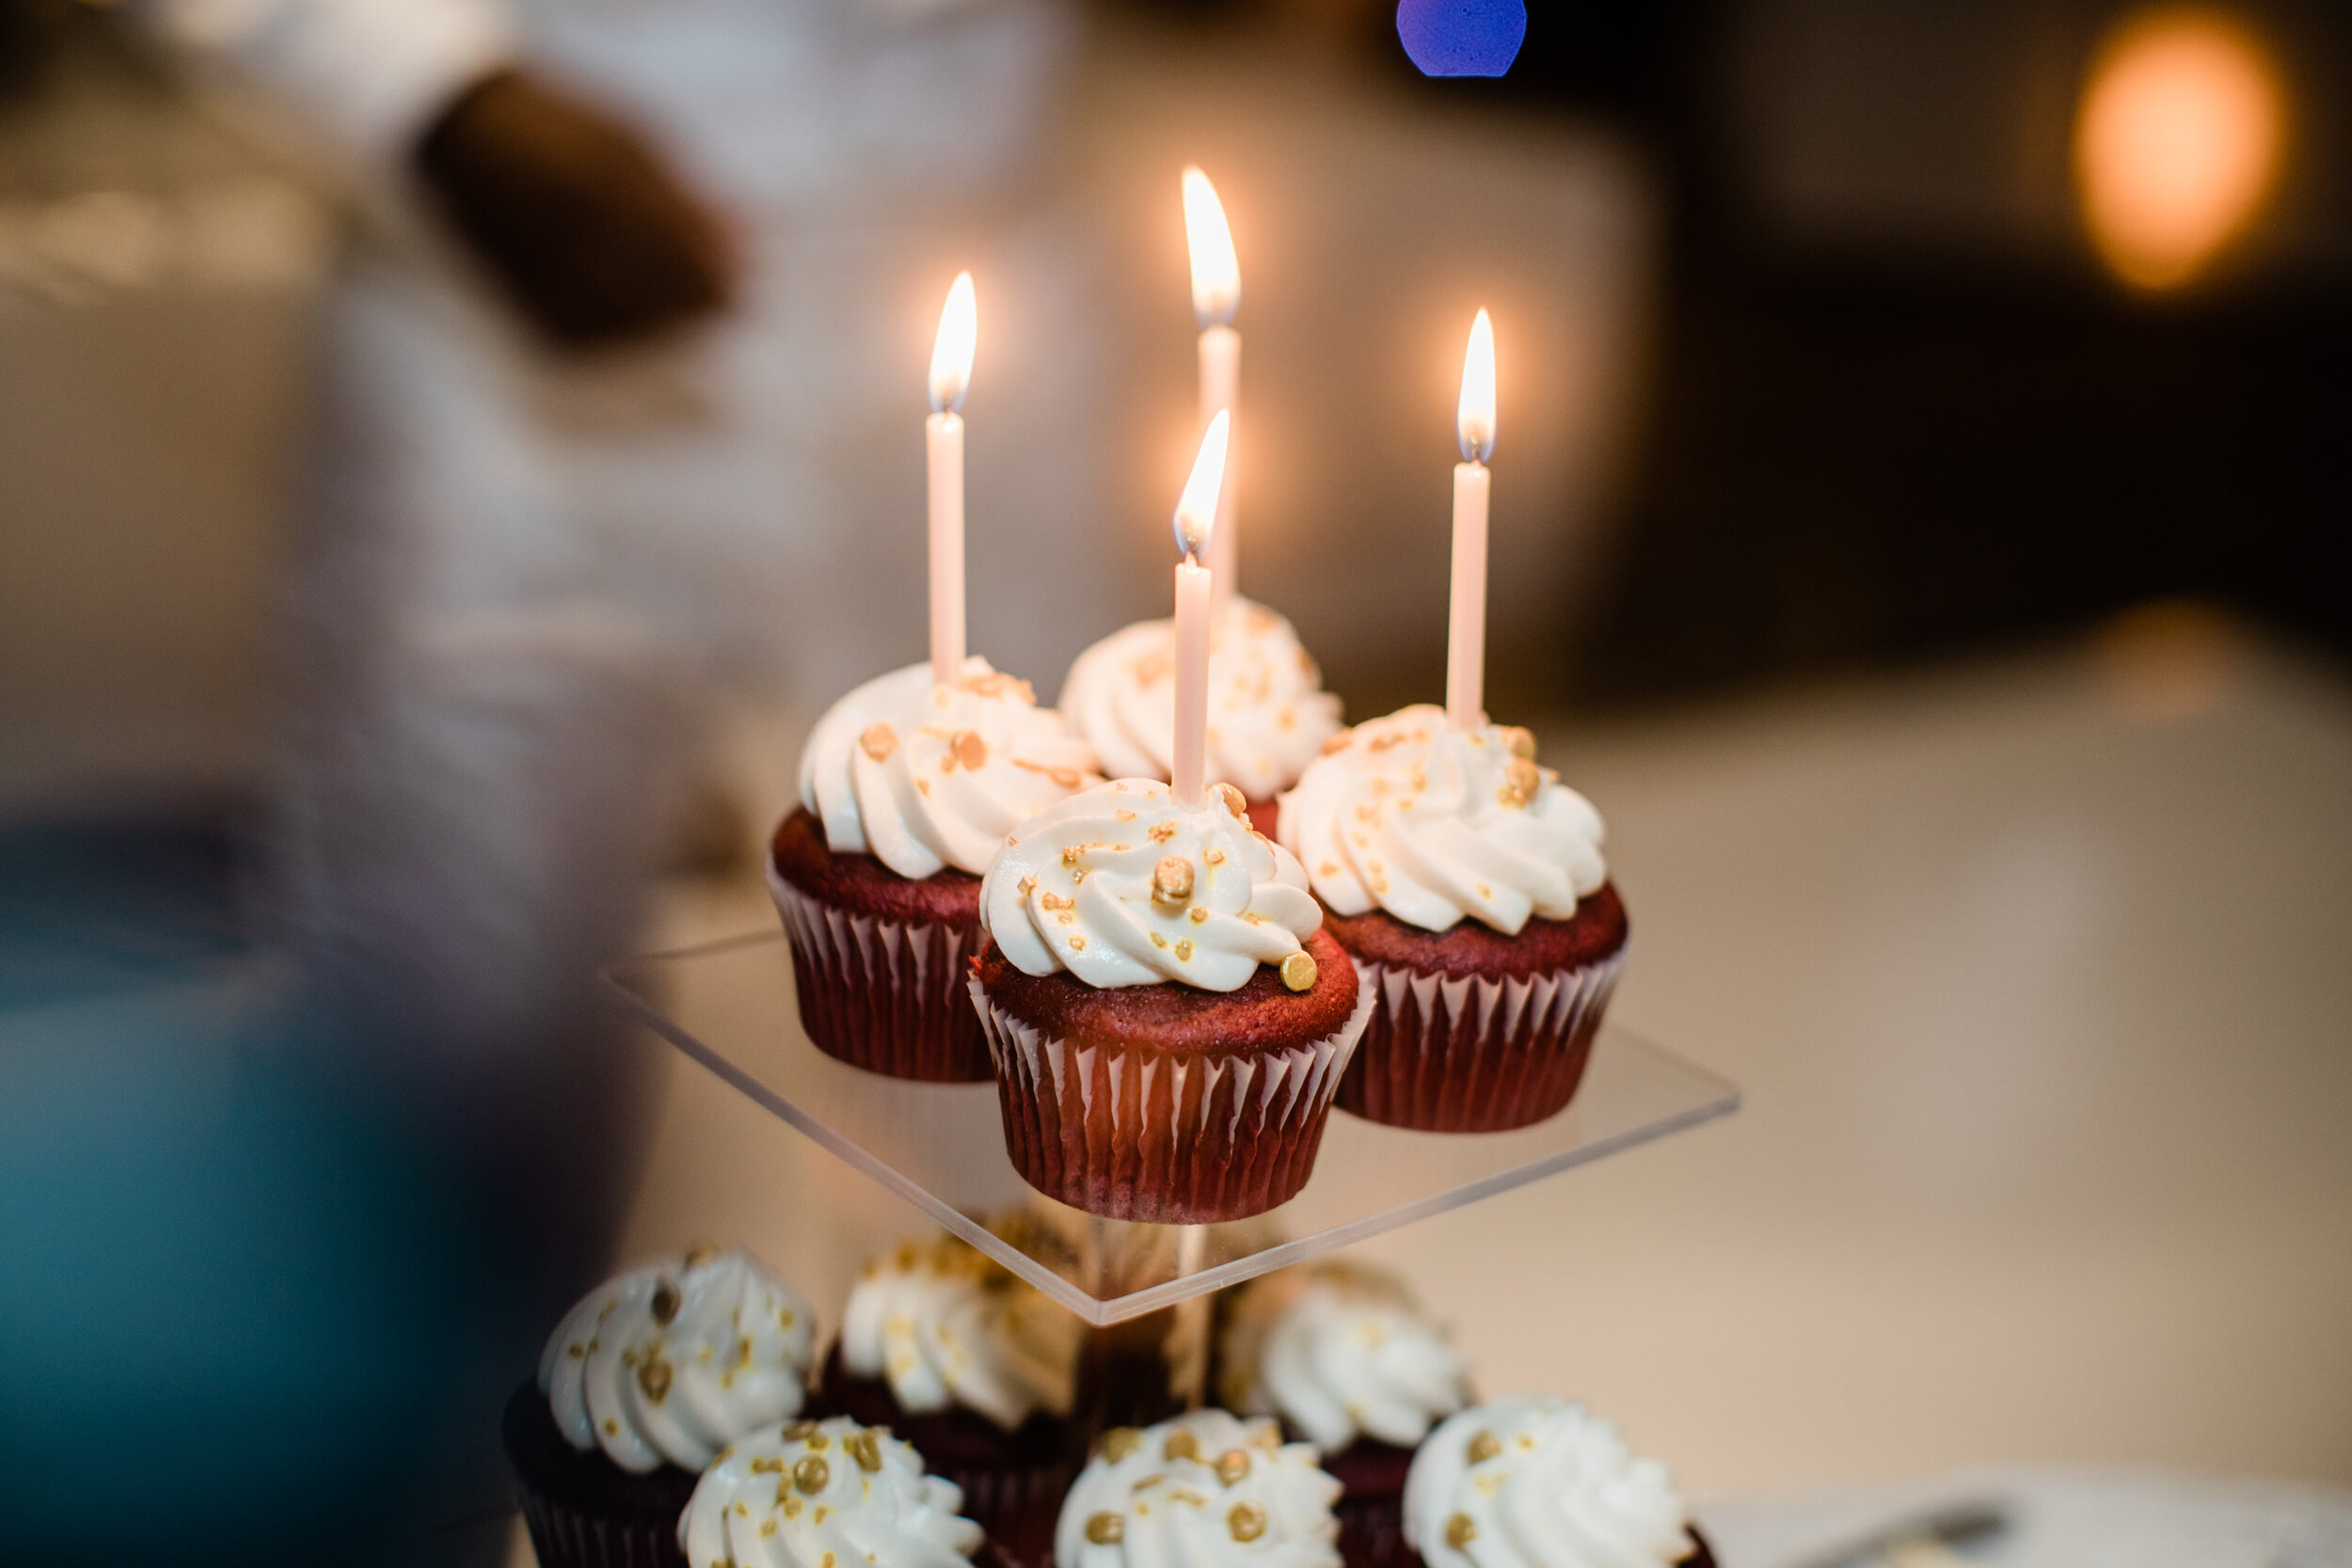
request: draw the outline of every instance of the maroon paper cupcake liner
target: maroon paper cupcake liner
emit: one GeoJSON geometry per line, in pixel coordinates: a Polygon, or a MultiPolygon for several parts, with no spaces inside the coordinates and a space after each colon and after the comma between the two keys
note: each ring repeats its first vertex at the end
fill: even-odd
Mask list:
{"type": "Polygon", "coordinates": [[[1452,1132],[1505,1131],[1544,1121],[1568,1104],[1580,1083],[1610,996],[1624,967],[1623,948],[1597,962],[1523,976],[1445,976],[1350,955],[1375,984],[1379,1002],[1337,1098],[1340,1108],[1366,1119],[1400,1128],[1452,1132]]]}
{"type": "Polygon", "coordinates": [[[771,857],[767,871],[769,886],[790,941],[801,1019],[812,1041],[829,1055],[868,1070],[901,1079],[956,1083],[985,1082],[993,1076],[990,1054],[967,992],[969,962],[982,941],[977,924],[910,923],[845,911],[824,903],[779,875],[771,857]]]}
{"type": "Polygon", "coordinates": [[[1023,1178],[1046,1196],[1102,1217],[1168,1224],[1214,1223],[1248,1217],[1285,1203],[1304,1186],[1311,1171],[1332,1099],[1374,1009],[1375,990],[1359,973],[1357,1005],[1339,1031],[1308,1042],[1249,1056],[1178,1057],[1152,1048],[1076,1047],[1040,1031],[993,1005],[977,975],[968,984],[995,1067],[1009,1151],[1023,1178]]]}
{"type": "Polygon", "coordinates": [[[1340,1525],[1339,1544],[1344,1568],[1406,1568],[1419,1561],[1417,1552],[1406,1542],[1403,1527],[1401,1492],[1366,1495],[1345,1492],[1333,1507],[1340,1525]]]}
{"type": "Polygon", "coordinates": [[[546,1497],[526,1491],[522,1498],[522,1510],[539,1568],[687,1568],[685,1555],[677,1541],[675,1517],[663,1522],[602,1516],[569,1508],[546,1497]]]}

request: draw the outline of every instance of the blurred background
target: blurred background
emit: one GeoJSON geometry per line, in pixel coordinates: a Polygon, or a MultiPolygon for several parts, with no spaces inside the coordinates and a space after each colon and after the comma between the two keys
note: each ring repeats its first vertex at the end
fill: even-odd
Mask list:
{"type": "Polygon", "coordinates": [[[613,1259],[707,1234],[755,1243],[827,1309],[859,1247],[914,1223],[708,1080],[622,1034],[588,981],[600,958],[770,924],[755,868],[810,720],[847,687],[923,653],[922,375],[946,280],[974,272],[981,328],[969,420],[972,646],[1049,695],[1082,646],[1166,603],[1166,516],[1191,457],[1195,372],[1178,169],[1216,179],[1242,259],[1242,583],[1292,619],[1355,719],[1440,692],[1452,420],[1464,329],[1483,304],[1499,342],[1488,700],[1603,810],[1640,943],[1615,1016],[1744,1085],[1736,1121],[1378,1243],[1456,1327],[1486,1383],[1584,1392],[1709,1502],[1732,1568],[1792,1561],[1819,1533],[1975,1476],[2042,1488],[2103,1547],[2071,1560],[2280,1561],[2265,1511],[2352,1487],[2352,17],[2318,0],[2148,7],[2106,0],[1546,0],[1499,75],[1424,76],[1379,0],[0,0],[0,1254],[14,1353],[0,1370],[0,1560],[111,1560],[141,1544],[101,1521],[120,1482],[87,1458],[135,1429],[176,1456],[136,1484],[196,1555],[268,1560],[317,1544],[391,1560],[498,1561],[513,1535],[494,1414],[558,1313],[613,1259]],[[2163,1523],[2202,1499],[2247,1531],[2163,1523]],[[771,1201],[818,1182],[837,1218],[771,1201]]]}

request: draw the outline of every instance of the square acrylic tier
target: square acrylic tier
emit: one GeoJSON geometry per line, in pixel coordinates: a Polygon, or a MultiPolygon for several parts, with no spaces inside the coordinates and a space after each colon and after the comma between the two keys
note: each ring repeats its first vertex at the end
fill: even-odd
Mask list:
{"type": "Polygon", "coordinates": [[[918,1084],[879,1076],[836,1061],[816,1049],[799,1024],[788,944],[779,932],[620,962],[605,971],[606,984],[645,1025],[768,1110],[1097,1325],[1120,1322],[1508,1190],[1729,1113],[1739,1104],[1734,1085],[1617,1028],[1604,1027],[1574,1102],[1546,1123],[1506,1133],[1435,1134],[1387,1128],[1332,1111],[1312,1178],[1298,1197],[1263,1216],[1225,1225],[1168,1226],[1110,1221],[1081,1213],[1036,1194],[1018,1175],[1006,1150],[994,1085],[918,1084]]]}

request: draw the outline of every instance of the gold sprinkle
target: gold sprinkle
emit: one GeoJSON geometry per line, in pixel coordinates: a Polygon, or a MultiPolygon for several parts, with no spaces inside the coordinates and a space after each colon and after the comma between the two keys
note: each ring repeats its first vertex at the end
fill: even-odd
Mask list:
{"type": "Polygon", "coordinates": [[[1034,893],[1038,885],[1038,879],[1033,875],[1023,877],[1017,885],[1019,893],[1025,897],[1034,893]]]}
{"type": "Polygon", "coordinates": [[[1327,860],[1318,863],[1317,875],[1327,878],[1335,877],[1339,874],[1340,868],[1336,863],[1327,860]]]}
{"type": "Polygon", "coordinates": [[[1115,1464],[1124,1459],[1140,1446],[1143,1433],[1134,1427],[1118,1427],[1105,1433],[1102,1441],[1102,1451],[1106,1460],[1115,1464]]]}
{"type": "Polygon", "coordinates": [[[793,1480],[798,1489],[804,1494],[814,1495],[823,1490],[830,1479],[830,1469],[826,1461],[813,1454],[802,1458],[793,1468],[793,1480]]]}
{"type": "Polygon", "coordinates": [[[714,1260],[720,1256],[722,1250],[716,1243],[707,1240],[698,1239],[689,1246],[684,1256],[683,1264],[686,1269],[691,1270],[698,1268],[714,1260]]]}
{"type": "Polygon", "coordinates": [[[957,763],[969,770],[977,770],[985,765],[988,757],[988,748],[983,738],[977,731],[965,730],[957,734],[952,743],[952,753],[957,763]]]}
{"type": "Polygon", "coordinates": [[[861,1468],[868,1472],[879,1472],[882,1465],[878,1435],[874,1431],[865,1430],[853,1433],[844,1439],[843,1449],[854,1458],[861,1468]]]}
{"type": "Polygon", "coordinates": [[[1500,1440],[1495,1433],[1489,1431],[1480,1431],[1471,1437],[1468,1446],[1467,1458],[1470,1464],[1476,1465],[1495,1457],[1501,1452],[1502,1447],[1500,1440]]]}
{"type": "Polygon", "coordinates": [[[1149,935],[1152,942],[1155,946],[1164,949],[1168,947],[1168,940],[1160,933],[1152,930],[1149,935]]]}
{"type": "Polygon", "coordinates": [[[828,1434],[819,1427],[808,1434],[804,1440],[807,1447],[812,1452],[822,1452],[829,1448],[831,1440],[828,1434]]]}
{"type": "Polygon", "coordinates": [[[781,1434],[784,1441],[789,1443],[804,1442],[818,1430],[818,1423],[812,1419],[798,1419],[785,1426],[781,1434]]]}
{"type": "Polygon", "coordinates": [[[877,722],[866,729],[860,736],[860,746],[871,759],[879,763],[887,759],[897,749],[898,737],[892,726],[885,722],[877,722]]]}
{"type": "Polygon", "coordinates": [[[1490,886],[1483,881],[1475,884],[1476,890],[1481,898],[1491,899],[1493,895],[1490,886]]]}
{"type": "Polygon", "coordinates": [[[763,1537],[772,1536],[776,1531],[778,1527],[775,1519],[771,1517],[761,1521],[758,1533],[763,1537]]]}
{"type": "Polygon", "coordinates": [[[1220,849],[1209,849],[1203,857],[1207,864],[1214,866],[1223,863],[1227,857],[1224,851],[1220,849]]]}
{"type": "Polygon", "coordinates": [[[603,1423],[603,1429],[607,1435],[618,1435],[621,1429],[616,1418],[607,1417],[603,1423]]]}
{"type": "Polygon", "coordinates": [[[1197,1438],[1190,1431],[1179,1428],[1166,1439],[1164,1447],[1164,1457],[1169,1460],[1189,1459],[1197,1460],[1199,1456],[1199,1447],[1197,1438]]]}
{"type": "Polygon", "coordinates": [[[796,1495],[784,1495],[784,1488],[787,1483],[779,1481],[779,1496],[780,1505],[787,1520],[797,1520],[805,1508],[802,1498],[796,1495]]]}
{"type": "Polygon", "coordinates": [[[1477,1533],[1475,1524],[1467,1513],[1458,1512],[1450,1516],[1445,1527],[1445,1539],[1448,1545],[1457,1551],[1464,1550],[1477,1533]]]}
{"type": "Polygon", "coordinates": [[[1086,846],[1073,845],[1065,847],[1060,854],[1061,863],[1066,866],[1075,867],[1084,856],[1086,846]]]}
{"type": "Polygon", "coordinates": [[[1130,821],[1135,819],[1137,814],[1131,809],[1121,808],[1115,811],[1115,819],[1121,821],[1130,821]]]}
{"type": "Polygon", "coordinates": [[[1074,910],[1074,899],[1049,893],[1043,895],[1040,901],[1041,908],[1047,911],[1074,910]]]}
{"type": "Polygon", "coordinates": [[[836,1554],[832,1551],[827,1551],[820,1555],[819,1568],[836,1568],[836,1554]]]}
{"type": "Polygon", "coordinates": [[[1206,906],[1196,905],[1190,911],[1189,917],[1193,924],[1200,924],[1205,922],[1209,915],[1209,911],[1206,906]]]}
{"type": "Polygon", "coordinates": [[[915,786],[919,794],[927,798],[930,794],[930,782],[926,779],[917,777],[914,781],[915,786]]]}
{"type": "Polygon", "coordinates": [[[1084,935],[1073,935],[1069,938],[1069,945],[1073,951],[1083,951],[1087,945],[1084,935]]]}
{"type": "Polygon", "coordinates": [[[1235,1485],[1248,1474],[1251,1466],[1249,1457],[1243,1449],[1235,1449],[1221,1454],[1216,1462],[1215,1467],[1220,1481],[1228,1486],[1235,1485]]]}
{"type": "Polygon", "coordinates": [[[1182,909],[1190,902],[1194,889],[1194,873],[1191,862],[1184,857],[1171,855],[1161,859],[1155,866],[1152,877],[1152,901],[1166,908],[1182,909]]]}
{"type": "Polygon", "coordinates": [[[1152,826],[1148,831],[1147,836],[1155,844],[1163,844],[1175,835],[1178,831],[1178,825],[1170,821],[1161,821],[1152,826]]]}
{"type": "Polygon", "coordinates": [[[1263,1505],[1254,1501],[1243,1501],[1234,1505],[1228,1514],[1229,1528],[1232,1537],[1236,1542],[1245,1544],[1255,1541],[1264,1534],[1267,1524],[1267,1513],[1263,1505]]]}
{"type": "Polygon", "coordinates": [[[779,1456],[755,1456],[750,1465],[750,1470],[752,1474],[770,1473],[782,1473],[785,1467],[783,1458],[779,1456]]]}
{"type": "Polygon", "coordinates": [[[1285,956],[1279,969],[1280,977],[1287,988],[1295,992],[1305,992],[1314,989],[1319,974],[1318,964],[1312,956],[1302,950],[1285,956]]]}
{"type": "Polygon", "coordinates": [[[955,764],[954,755],[950,752],[942,754],[938,763],[938,769],[943,775],[953,771],[955,764]]]}
{"type": "Polygon", "coordinates": [[[681,1304],[676,1285],[664,1278],[657,1286],[652,1295],[650,1305],[651,1314],[658,1324],[666,1326],[675,1319],[681,1304]]]}
{"type": "Polygon", "coordinates": [[[638,1380],[644,1394],[651,1402],[659,1405],[664,1400],[673,1381],[673,1370],[669,1363],[657,1357],[649,1359],[638,1370],[638,1380]]]}
{"type": "Polygon", "coordinates": [[[1504,805],[1521,809],[1531,802],[1540,788],[1542,782],[1540,771],[1533,762],[1523,757],[1514,757],[1506,768],[1506,783],[1498,790],[1498,799],[1504,805]]]}
{"type": "Polygon", "coordinates": [[[1214,792],[1232,816],[1247,821],[1248,800],[1238,788],[1229,783],[1222,783],[1214,786],[1214,792]]]}
{"type": "Polygon", "coordinates": [[[569,1358],[576,1359],[584,1359],[586,1353],[586,1346],[575,1340],[567,1348],[566,1354],[569,1358]]]}
{"type": "Polygon", "coordinates": [[[1351,742],[1351,734],[1349,730],[1343,729],[1326,739],[1321,749],[1322,754],[1327,756],[1346,748],[1351,742]]]}
{"type": "Polygon", "coordinates": [[[1115,1512],[1104,1511],[1094,1513],[1088,1520],[1085,1532],[1089,1542],[1102,1545],[1118,1544],[1123,1540],[1123,1515],[1115,1512]]]}
{"type": "Polygon", "coordinates": [[[1176,957],[1180,961],[1189,961],[1193,955],[1193,942],[1189,939],[1182,939],[1175,942],[1173,950],[1176,957]]]}

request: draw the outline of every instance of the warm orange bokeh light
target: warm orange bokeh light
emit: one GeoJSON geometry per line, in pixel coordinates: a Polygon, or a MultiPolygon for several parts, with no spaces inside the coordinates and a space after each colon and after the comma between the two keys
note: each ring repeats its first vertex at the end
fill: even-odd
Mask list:
{"type": "Polygon", "coordinates": [[[2215,11],[2168,8],[2141,13],[2123,22],[2099,53],[2083,92],[2075,132],[2075,162],[2089,230],[2109,265],[2127,283],[2153,291],[2188,282],[2255,215],[2272,185],[2280,161],[2285,116],[2280,76],[2262,45],[2238,24],[2215,11]]]}

